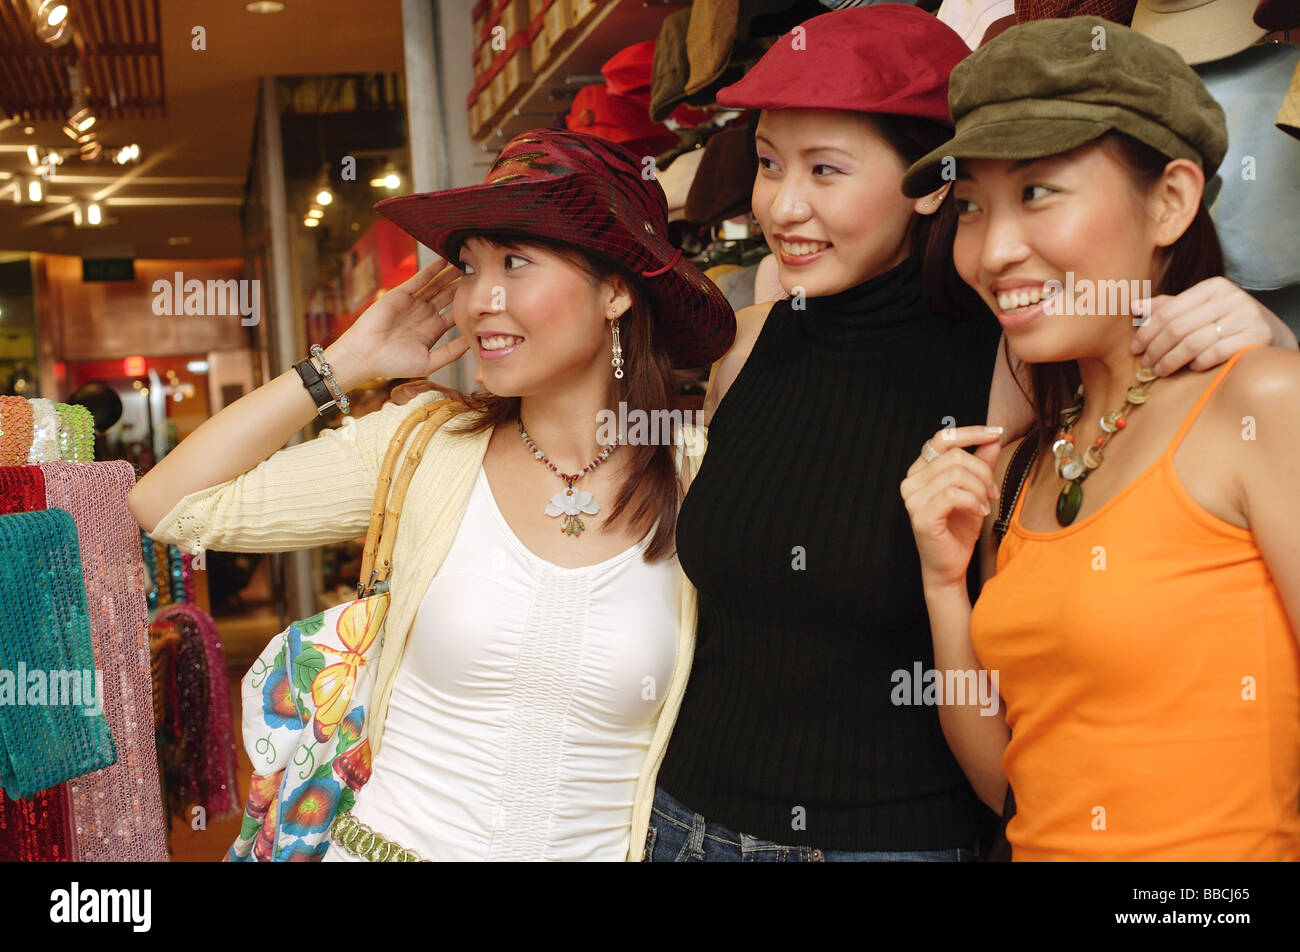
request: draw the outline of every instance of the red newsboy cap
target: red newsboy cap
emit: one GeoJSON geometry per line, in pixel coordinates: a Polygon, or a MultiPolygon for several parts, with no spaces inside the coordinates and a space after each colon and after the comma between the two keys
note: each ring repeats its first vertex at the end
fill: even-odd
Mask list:
{"type": "Polygon", "coordinates": [[[936,17],[908,4],[890,3],[836,10],[810,18],[776,41],[741,80],[717,91],[718,105],[751,109],[836,109],[927,118],[951,125],[948,104],[948,78],[954,66],[972,52],[958,34],[936,17]]]}

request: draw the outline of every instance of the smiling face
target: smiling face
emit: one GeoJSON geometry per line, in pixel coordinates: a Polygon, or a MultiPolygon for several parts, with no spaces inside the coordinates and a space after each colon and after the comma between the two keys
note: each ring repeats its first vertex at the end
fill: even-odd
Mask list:
{"type": "Polygon", "coordinates": [[[763,110],[756,129],[758,169],[752,194],[752,209],[778,262],[781,284],[789,291],[802,286],[805,296],[816,297],[839,292],[895,267],[907,257],[909,229],[916,203],[901,194],[901,179],[907,165],[866,116],[844,110],[763,110]]]}
{"type": "Polygon", "coordinates": [[[1102,355],[1133,334],[1131,312],[1120,305],[1137,289],[1143,296],[1158,273],[1161,246],[1168,244],[1159,187],[1144,192],[1111,151],[1095,140],[1072,151],[1036,160],[961,160],[953,193],[959,217],[953,249],[954,263],[963,280],[978,292],[1001,323],[1014,354],[1033,364],[1102,355]],[[1067,299],[1065,289],[1073,287],[1073,298],[1067,299]]]}
{"type": "Polygon", "coordinates": [[[614,282],[598,280],[558,253],[521,241],[503,245],[473,236],[461,246],[458,265],[464,273],[458,281],[452,305],[453,318],[462,335],[467,337],[480,361],[484,387],[498,396],[535,396],[580,386],[609,375],[608,322],[615,315],[621,315],[630,307],[631,297],[614,282]]]}

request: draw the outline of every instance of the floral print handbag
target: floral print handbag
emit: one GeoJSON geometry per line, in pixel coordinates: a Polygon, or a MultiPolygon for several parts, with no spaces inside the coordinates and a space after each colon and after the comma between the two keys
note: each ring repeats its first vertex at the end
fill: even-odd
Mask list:
{"type": "Polygon", "coordinates": [[[390,445],[382,467],[366,540],[357,598],[292,624],[271,641],[242,679],[244,745],[253,767],[241,831],[224,859],[241,862],[319,861],[329,848],[329,832],[336,816],[349,808],[370,775],[371,757],[365,722],[391,596],[387,584],[398,521],[407,486],[424,449],[439,426],[467,407],[457,401],[437,400],[404,418],[390,445]],[[422,424],[389,498],[395,461],[407,436],[417,424],[422,424]]]}

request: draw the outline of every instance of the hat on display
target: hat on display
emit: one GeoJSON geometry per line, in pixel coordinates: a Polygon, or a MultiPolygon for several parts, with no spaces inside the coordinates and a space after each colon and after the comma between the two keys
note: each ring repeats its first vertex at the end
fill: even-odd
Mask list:
{"type": "Polygon", "coordinates": [[[654,56],[651,104],[651,115],[657,122],[666,119],[677,105],[685,101],[697,105],[712,104],[717,88],[740,79],[746,69],[759,59],[773,38],[823,10],[817,0],[695,0],[689,9],[675,11],[662,21],[654,56]]]}
{"type": "Polygon", "coordinates": [[[608,91],[614,95],[648,98],[651,90],[656,40],[647,40],[626,47],[614,54],[601,68],[608,91]]]}
{"type": "Polygon", "coordinates": [[[1018,24],[1042,19],[1065,18],[1084,15],[1096,16],[1126,26],[1130,24],[1137,0],[1015,0],[1015,14],[1018,24]]]}
{"type": "Polygon", "coordinates": [[[952,71],[950,99],[956,130],[953,138],[912,165],[903,177],[903,193],[917,198],[942,187],[944,159],[1034,159],[1066,152],[1114,130],[1131,136],[1171,158],[1187,158],[1198,162],[1209,180],[1220,164],[1228,147],[1225,114],[1192,68],[1172,49],[1128,28],[1096,16],[1034,21],[1011,28],[976,51],[952,71]],[[1097,29],[1104,30],[1105,50],[1093,49],[1097,29]]]}
{"type": "Polygon", "coordinates": [[[972,50],[977,48],[992,25],[1005,17],[1012,17],[1015,13],[1015,0],[943,0],[936,14],[937,18],[954,29],[972,50]]]}
{"type": "MultiPolygon", "coordinates": [[[[664,120],[650,120],[649,115],[652,102],[654,82],[654,67],[657,45],[656,40],[648,40],[626,47],[615,54],[600,68],[605,80],[605,88],[610,95],[626,97],[639,103],[648,121],[660,122],[664,120]]],[[[709,111],[694,109],[682,102],[662,118],[672,120],[681,128],[690,128],[710,120],[713,116],[709,111]]]]}
{"type": "Polygon", "coordinates": [[[604,84],[594,84],[580,88],[565,119],[567,128],[573,131],[595,135],[620,144],[641,155],[653,155],[672,147],[678,140],[678,135],[663,125],[652,121],[644,104],[633,97],[611,94],[604,84]]]}
{"type": "Polygon", "coordinates": [[[739,82],[718,90],[717,101],[722,106],[759,109],[838,109],[872,113],[915,116],[949,124],[948,73],[971,52],[958,34],[934,16],[909,5],[890,3],[823,13],[804,22],[801,44],[781,38],[739,82]]]}
{"type": "Polygon", "coordinates": [[[1228,57],[1257,43],[1268,32],[1254,22],[1253,15],[1259,0],[1138,0],[1132,19],[1132,28],[1176,50],[1188,64],[1195,65],[1228,57]]]}
{"type": "Polygon", "coordinates": [[[686,50],[686,36],[691,14],[690,8],[673,12],[662,21],[653,56],[650,116],[655,122],[663,122],[686,98],[685,87],[690,74],[690,66],[686,50]]]}
{"type": "Polygon", "coordinates": [[[659,182],[665,193],[668,211],[669,222],[686,219],[685,208],[688,195],[705,151],[702,146],[682,153],[663,169],[657,172],[659,182]]]}
{"type": "Polygon", "coordinates": [[[736,334],[735,314],[722,293],[669,243],[666,199],[657,181],[642,177],[641,156],[597,136],[562,130],[537,129],[519,134],[508,142],[480,185],[396,197],[379,202],[373,209],[449,261],[455,261],[462,241],[470,231],[553,239],[618,265],[641,277],[655,310],[655,332],[676,367],[696,368],[712,363],[730,347],[736,334]]]}
{"type": "Polygon", "coordinates": [[[719,131],[709,138],[685,203],[685,218],[689,221],[713,224],[746,213],[750,209],[752,191],[757,169],[749,151],[749,129],[742,123],[719,131]]]}
{"type": "Polygon", "coordinates": [[[1254,22],[1268,31],[1279,31],[1300,29],[1300,4],[1293,0],[1260,0],[1253,16],[1254,22]]]}

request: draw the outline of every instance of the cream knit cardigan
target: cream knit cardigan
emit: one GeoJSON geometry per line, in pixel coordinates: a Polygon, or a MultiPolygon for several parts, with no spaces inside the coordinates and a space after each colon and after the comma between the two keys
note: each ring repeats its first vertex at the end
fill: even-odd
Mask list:
{"type": "MultiPolygon", "coordinates": [[[[404,415],[443,396],[435,390],[421,394],[402,406],[392,403],[338,429],[325,429],[317,438],[282,449],[246,473],[183,497],[149,535],[195,556],[201,550],[259,553],[298,550],[359,538],[366,533],[383,457],[404,415]]],[[[394,550],[390,584],[392,596],[368,722],[372,753],[379,752],[392,685],[419,605],[447,553],[464,514],[491,435],[490,431],[467,436],[451,433],[454,422],[435,433],[409,485],[394,550]]],[[[627,860],[640,861],[644,850],[657,775],[684,693],[695,645],[696,591],[682,573],[679,635],[673,673],[635,791],[627,860]]],[[[706,444],[702,429],[684,427],[685,440],[677,455],[678,467],[687,466],[688,480],[697,473],[706,444]]]]}

